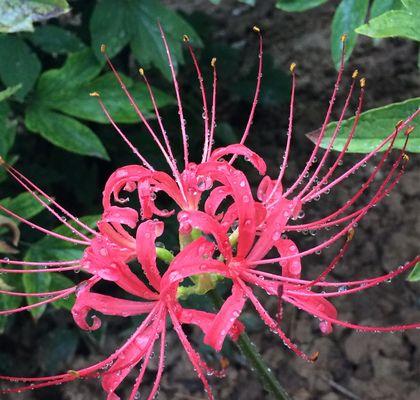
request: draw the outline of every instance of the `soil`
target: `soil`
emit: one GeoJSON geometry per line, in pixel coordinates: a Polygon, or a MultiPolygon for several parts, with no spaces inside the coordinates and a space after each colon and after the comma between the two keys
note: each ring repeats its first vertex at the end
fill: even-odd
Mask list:
{"type": "MultiPolygon", "coordinates": [[[[294,400],[384,399],[395,400],[420,400],[420,330],[402,333],[368,334],[336,327],[332,334],[323,337],[314,318],[287,307],[283,326],[287,333],[307,352],[320,351],[319,359],[313,366],[300,360],[263,326],[258,325],[250,335],[275,374],[294,400]]],[[[333,1],[304,13],[288,14],[275,9],[273,1],[257,1],[255,8],[233,1],[223,1],[220,6],[212,6],[208,0],[165,1],[187,13],[199,11],[210,14],[218,28],[215,39],[237,46],[256,41],[249,29],[256,23],[263,29],[265,52],[273,57],[277,66],[286,70],[293,60],[298,63],[297,107],[295,121],[296,143],[288,171],[290,183],[302,167],[313,145],[303,135],[321,126],[336,74],[329,55],[330,24],[337,2],[333,1]]],[[[369,213],[358,227],[351,248],[334,275],[338,279],[369,277],[386,273],[418,254],[420,229],[420,157],[412,155],[405,175],[393,193],[369,213]]],[[[413,42],[398,40],[384,40],[376,43],[369,39],[361,37],[347,66],[348,76],[356,67],[367,78],[368,86],[365,110],[419,95],[420,84],[417,66],[417,48],[413,42]]],[[[395,323],[420,321],[420,284],[410,284],[402,277],[359,294],[342,298],[335,302],[341,319],[364,324],[390,325],[395,323]]],[[[170,333],[165,371],[158,399],[198,400],[207,398],[175,335],[170,333]]],[[[258,111],[248,145],[264,156],[274,177],[281,158],[288,115],[287,104],[258,111]]],[[[210,378],[217,399],[257,400],[269,397],[240,355],[231,355],[227,377],[221,380],[210,378]]],[[[103,398],[97,381],[65,385],[54,393],[14,395],[12,399],[49,399],[78,400],[103,398]]],[[[322,216],[347,200],[373,170],[368,166],[349,179],[326,199],[310,205],[313,209],[311,216],[322,216]]],[[[305,258],[304,269],[308,277],[315,277],[330,261],[335,249],[331,249],[319,255],[305,258]]],[[[303,249],[325,237],[326,232],[317,237],[303,236],[298,243],[303,249]]],[[[73,369],[95,360],[80,355],[69,363],[73,369]]],[[[247,46],[243,63],[254,64],[255,46],[247,46]]],[[[146,377],[145,388],[151,387],[156,367],[152,365],[146,377]]],[[[226,116],[241,114],[240,105],[233,105],[231,110],[222,109],[226,116]]],[[[267,301],[268,309],[277,307],[275,302],[267,301]]],[[[105,347],[114,348],[118,344],[109,342],[105,347]]],[[[349,156],[346,162],[351,162],[358,157],[349,156]]],[[[194,331],[191,338],[199,338],[194,331]]]]}

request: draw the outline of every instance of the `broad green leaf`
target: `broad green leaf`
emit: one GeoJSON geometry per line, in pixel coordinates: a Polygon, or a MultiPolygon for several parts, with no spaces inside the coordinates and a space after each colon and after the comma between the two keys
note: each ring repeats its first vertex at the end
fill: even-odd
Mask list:
{"type": "Polygon", "coordinates": [[[106,45],[108,55],[112,57],[121,51],[123,47],[127,45],[132,35],[131,31],[126,19],[126,0],[121,1],[123,4],[116,7],[114,0],[103,0],[98,1],[93,12],[90,20],[91,46],[95,54],[99,60],[103,60],[104,56],[100,50],[102,43],[106,45]]]}
{"type": "Polygon", "coordinates": [[[357,36],[355,29],[365,22],[368,9],[369,0],[342,0],[339,6],[338,6],[334,15],[331,27],[331,50],[333,62],[337,68],[340,64],[340,60],[342,51],[342,43],[341,38],[343,34],[348,35],[345,42],[346,54],[346,61],[350,56],[357,41],[357,36]]]}
{"type": "Polygon", "coordinates": [[[420,2],[417,0],[401,0],[401,1],[406,9],[411,13],[414,15],[415,14],[419,16],[420,16],[420,2]]]}
{"type": "MultiPolygon", "coordinates": [[[[138,122],[139,118],[130,103],[118,82],[112,73],[107,73],[92,81],[63,93],[63,97],[53,96],[50,98],[40,100],[51,108],[79,118],[102,123],[110,123],[97,102],[97,98],[88,95],[92,92],[99,92],[104,103],[115,121],[123,123],[131,123],[138,122]]],[[[147,118],[154,116],[153,106],[148,92],[146,86],[141,83],[133,83],[133,80],[122,75],[123,80],[134,98],[140,109],[147,118]]],[[[158,89],[152,88],[159,108],[163,107],[174,102],[174,99],[158,89]]]]}
{"type": "Polygon", "coordinates": [[[72,118],[56,112],[38,107],[39,108],[30,108],[26,110],[25,119],[25,124],[28,129],[39,134],[44,138],[53,144],[68,151],[83,155],[93,156],[108,160],[109,157],[99,138],[93,133],[91,129],[72,118]]]}
{"type": "MultiPolygon", "coordinates": [[[[35,199],[30,193],[24,192],[13,198],[7,198],[0,200],[0,204],[7,208],[11,211],[26,219],[30,219],[37,215],[44,210],[44,206],[35,199]]],[[[15,222],[19,225],[19,220],[15,222]]]]}
{"type": "Polygon", "coordinates": [[[277,0],[276,7],[276,8],[289,12],[300,12],[305,11],[309,9],[314,8],[327,2],[327,0],[277,0]]]}
{"type": "Polygon", "coordinates": [[[401,1],[399,0],[374,0],[370,9],[369,18],[372,19],[384,13],[393,9],[396,9],[401,7],[401,1]]]}
{"type": "Polygon", "coordinates": [[[0,32],[6,32],[33,31],[33,22],[41,21],[58,16],[69,11],[69,7],[67,1],[63,0],[6,0],[2,0],[0,3],[0,32]]]}
{"type": "MultiPolygon", "coordinates": [[[[348,149],[348,152],[359,153],[367,153],[373,150],[380,142],[394,131],[396,123],[401,120],[405,120],[419,108],[420,104],[420,98],[414,98],[399,103],[395,103],[382,107],[369,110],[361,114],[357,129],[348,149]]],[[[352,118],[345,120],[334,144],[333,149],[339,151],[343,148],[354,121],[354,116],[352,118]]],[[[419,127],[420,117],[416,117],[410,124],[418,127],[410,134],[407,151],[414,152],[420,152],[420,125],[419,127]]],[[[333,122],[328,125],[325,138],[323,140],[321,146],[326,149],[337,122],[333,122]]],[[[405,141],[405,137],[402,132],[397,138],[395,142],[395,148],[402,148],[405,141]]],[[[312,141],[316,141],[319,131],[307,135],[312,141]]],[[[385,145],[382,150],[386,149],[385,145]]]]}
{"type": "Polygon", "coordinates": [[[412,282],[416,282],[420,281],[420,262],[416,264],[410,273],[407,279],[408,281],[412,282]]]}
{"type": "Polygon", "coordinates": [[[6,86],[15,86],[20,84],[22,85],[15,95],[16,99],[21,101],[33,86],[41,70],[41,65],[37,57],[25,42],[16,36],[6,35],[2,35],[0,38],[0,78],[6,86]]]}
{"type": "MultiPolygon", "coordinates": [[[[85,248],[81,245],[74,244],[51,236],[46,236],[30,246],[25,256],[25,260],[34,261],[42,261],[47,260],[64,261],[77,259],[81,257],[85,248]]],[[[96,227],[96,222],[99,220],[100,216],[96,215],[86,216],[79,219],[92,228],[96,227]]],[[[64,225],[61,225],[53,231],[63,235],[75,237],[68,227],[64,225]]],[[[86,233],[83,229],[78,228],[82,233],[86,233]]],[[[76,226],[72,221],[71,225],[76,226]]]]}
{"type": "MultiPolygon", "coordinates": [[[[74,286],[74,282],[63,274],[57,273],[51,273],[51,281],[49,287],[49,291],[56,291],[69,288],[74,286]]],[[[70,310],[74,304],[75,300],[75,296],[73,294],[66,298],[63,298],[52,303],[55,308],[59,309],[63,308],[64,309],[70,310]]]]}
{"type": "Polygon", "coordinates": [[[0,102],[1,102],[15,94],[21,87],[23,85],[19,84],[14,86],[13,86],[6,89],[2,91],[0,91],[0,102]]]}
{"type": "Polygon", "coordinates": [[[16,132],[17,121],[10,119],[11,110],[7,102],[1,102],[0,105],[0,156],[5,157],[13,145],[15,140],[16,132]]]}
{"type": "Polygon", "coordinates": [[[420,41],[420,13],[417,15],[413,14],[406,10],[396,10],[398,11],[391,10],[375,18],[371,19],[368,23],[358,27],[355,32],[375,38],[396,37],[396,36],[410,39],[420,41]]]}
{"type": "Polygon", "coordinates": [[[116,10],[114,1],[104,0],[96,4],[90,25],[92,45],[99,59],[103,59],[103,55],[98,52],[101,44],[107,45],[109,55],[112,56],[116,54],[129,42],[133,53],[143,67],[156,66],[168,80],[171,77],[166,54],[158,26],[158,20],[165,31],[175,67],[184,62],[182,40],[184,34],[189,35],[192,45],[201,46],[202,42],[192,27],[180,16],[176,12],[165,7],[155,0],[120,0],[120,7],[116,10]]]}
{"type": "Polygon", "coordinates": [[[59,54],[72,53],[80,51],[85,47],[83,43],[76,35],[69,31],[60,27],[53,25],[45,25],[37,28],[33,34],[28,37],[36,46],[40,47],[43,51],[54,54],[59,54]]]}
{"type": "Polygon", "coordinates": [[[90,49],[85,49],[83,51],[69,55],[63,67],[46,71],[41,76],[36,87],[36,100],[40,97],[44,99],[66,97],[67,91],[81,85],[89,82],[93,79],[98,76],[101,70],[102,66],[96,59],[90,49]]]}
{"type": "MultiPolygon", "coordinates": [[[[51,277],[50,273],[27,273],[22,276],[23,285],[26,293],[35,293],[48,292],[51,281],[51,277]]],[[[36,320],[40,318],[46,309],[46,305],[41,305],[43,306],[36,307],[29,310],[33,318],[36,320]]],[[[27,297],[27,301],[28,305],[34,304],[42,301],[44,299],[37,297],[27,297]]]]}

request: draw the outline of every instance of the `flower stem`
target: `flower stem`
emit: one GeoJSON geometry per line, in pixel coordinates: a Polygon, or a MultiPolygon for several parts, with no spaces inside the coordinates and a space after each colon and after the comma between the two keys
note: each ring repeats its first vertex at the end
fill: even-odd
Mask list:
{"type": "MultiPolygon", "coordinates": [[[[274,375],[271,369],[267,366],[255,345],[250,339],[248,335],[244,332],[239,337],[235,344],[239,349],[250,365],[252,370],[256,373],[263,386],[272,396],[275,400],[291,400],[291,398],[274,375]]],[[[214,290],[209,293],[212,300],[216,307],[220,308],[223,304],[223,300],[216,290],[214,290]]]]}

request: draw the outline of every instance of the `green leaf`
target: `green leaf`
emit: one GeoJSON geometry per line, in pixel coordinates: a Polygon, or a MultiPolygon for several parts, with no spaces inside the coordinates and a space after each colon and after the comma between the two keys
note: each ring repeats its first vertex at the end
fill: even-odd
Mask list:
{"type": "MultiPolygon", "coordinates": [[[[24,288],[26,293],[33,293],[48,292],[51,281],[51,277],[50,273],[35,273],[33,274],[25,273],[22,278],[24,288]]],[[[46,304],[29,310],[33,318],[36,320],[40,318],[46,309],[46,304]]],[[[38,297],[27,297],[27,302],[29,305],[37,303],[43,300],[38,297]]]]}
{"type": "Polygon", "coordinates": [[[289,12],[300,12],[305,11],[309,9],[314,8],[325,3],[326,3],[327,0],[277,0],[276,7],[276,8],[289,12]]]}
{"type": "MultiPolygon", "coordinates": [[[[14,309],[20,306],[23,300],[23,297],[9,296],[10,295],[0,294],[0,310],[14,309]]],[[[21,276],[14,274],[4,274],[1,278],[4,283],[10,288],[5,290],[21,291],[22,287],[21,276]]],[[[0,334],[2,334],[5,330],[8,317],[3,315],[0,318],[0,334]]]]}
{"type": "MultiPolygon", "coordinates": [[[[107,73],[86,84],[70,90],[65,93],[63,97],[53,96],[51,98],[41,99],[42,103],[47,104],[50,108],[55,109],[76,117],[100,123],[110,123],[100,107],[96,98],[89,96],[89,93],[96,91],[100,93],[103,101],[115,121],[123,123],[131,123],[138,122],[139,118],[130,103],[114,76],[113,73],[107,73]]],[[[133,83],[133,80],[121,74],[124,81],[146,118],[154,116],[153,106],[148,92],[146,86],[140,83],[133,83]]],[[[152,88],[159,108],[174,103],[174,99],[156,88],[152,88]]]]}
{"type": "Polygon", "coordinates": [[[168,80],[171,76],[166,55],[157,23],[160,22],[165,32],[172,55],[175,68],[184,62],[182,40],[184,34],[189,35],[192,45],[202,46],[201,40],[191,26],[180,16],[176,12],[165,7],[155,0],[121,0],[121,6],[116,10],[115,3],[111,0],[103,0],[97,4],[92,16],[90,27],[93,48],[98,58],[102,60],[104,56],[99,53],[100,44],[106,44],[108,53],[111,57],[116,54],[129,42],[133,53],[143,67],[156,66],[168,80]]]}
{"type": "Polygon", "coordinates": [[[86,83],[98,76],[102,68],[101,64],[96,59],[90,49],[85,49],[83,51],[69,55],[65,63],[62,68],[48,70],[41,75],[36,88],[36,99],[40,98],[47,99],[49,98],[54,99],[62,97],[66,97],[67,91],[86,83]]]}
{"type": "Polygon", "coordinates": [[[412,282],[416,282],[420,281],[420,262],[414,266],[407,279],[408,281],[412,282]]]}
{"type": "Polygon", "coordinates": [[[10,119],[11,110],[7,102],[1,102],[0,105],[0,156],[5,157],[13,145],[15,140],[16,132],[17,121],[10,119]]]}
{"type": "MultiPolygon", "coordinates": [[[[69,288],[74,286],[74,282],[61,273],[51,273],[51,281],[49,287],[49,291],[57,291],[69,288]]],[[[73,294],[66,298],[63,298],[52,303],[53,306],[58,309],[62,309],[71,310],[74,304],[75,300],[75,296],[73,294]]]]}
{"type": "MultiPolygon", "coordinates": [[[[81,257],[84,250],[84,246],[72,243],[50,236],[46,236],[29,247],[24,260],[32,261],[55,260],[64,261],[77,259],[81,257]]],[[[92,228],[96,226],[96,222],[99,220],[100,216],[96,215],[86,216],[79,219],[92,228]]],[[[62,225],[55,229],[54,232],[71,237],[75,237],[74,235],[66,225],[62,225]]],[[[82,229],[78,228],[83,233],[87,232],[82,229]]],[[[76,226],[74,223],[69,221],[72,226],[76,226]]]]}
{"type": "Polygon", "coordinates": [[[23,85],[19,84],[14,86],[13,86],[6,89],[2,91],[0,91],[0,102],[1,102],[15,94],[21,87],[23,85]]]}
{"type": "Polygon", "coordinates": [[[6,32],[33,31],[33,22],[41,21],[58,16],[69,11],[69,7],[67,1],[63,0],[10,0],[4,1],[4,0],[0,2],[0,32],[6,32]]]}
{"type": "MultiPolygon", "coordinates": [[[[97,2],[96,6],[93,12],[90,20],[91,46],[95,54],[99,60],[103,60],[104,57],[100,50],[100,46],[105,43],[108,55],[112,57],[120,52],[124,46],[128,44],[132,35],[126,19],[127,5],[125,4],[115,7],[115,1],[111,0],[103,0],[97,2]]],[[[126,3],[126,1],[124,0],[120,3],[126,3]]]]}
{"type": "Polygon", "coordinates": [[[357,36],[355,29],[365,22],[368,9],[369,0],[342,0],[340,4],[337,8],[333,18],[331,29],[331,50],[333,62],[337,68],[339,67],[342,50],[342,45],[341,36],[346,33],[347,37],[345,43],[346,53],[345,57],[346,61],[350,56],[356,44],[357,36]]]}
{"type": "Polygon", "coordinates": [[[85,46],[81,40],[75,35],[69,31],[60,27],[53,25],[45,25],[37,28],[33,34],[28,37],[32,43],[39,47],[44,51],[48,53],[57,54],[73,53],[82,50],[85,46]]]}
{"type": "Polygon", "coordinates": [[[401,1],[406,9],[411,13],[413,14],[420,15],[420,4],[418,0],[401,0],[401,1]]]}
{"type": "Polygon", "coordinates": [[[397,9],[401,4],[400,0],[374,0],[370,9],[370,19],[372,19],[392,9],[397,9]]]}
{"type": "MultiPolygon", "coordinates": [[[[348,152],[359,153],[367,153],[373,150],[380,142],[394,131],[396,123],[400,120],[404,120],[416,111],[420,105],[420,97],[407,100],[399,103],[395,103],[382,107],[369,110],[361,114],[357,129],[348,149],[348,152]]],[[[341,129],[334,144],[333,149],[339,151],[343,148],[354,121],[354,116],[344,121],[341,129]]],[[[411,134],[408,142],[407,151],[416,152],[420,152],[420,127],[417,127],[411,134]]],[[[327,127],[325,138],[322,140],[321,147],[326,148],[332,135],[337,123],[332,121],[327,127]]],[[[395,142],[395,148],[402,148],[405,141],[405,136],[400,133],[395,142]]],[[[307,135],[312,141],[316,141],[319,131],[307,135]]],[[[420,121],[420,117],[416,117],[409,125],[414,125],[420,121]]],[[[382,150],[387,150],[385,145],[382,150]]]]}
{"type": "Polygon", "coordinates": [[[375,18],[371,19],[368,23],[358,27],[355,32],[374,38],[396,37],[396,36],[414,40],[420,41],[420,14],[415,15],[405,10],[396,10],[398,11],[391,10],[375,18]]]}
{"type": "MultiPolygon", "coordinates": [[[[44,206],[35,199],[30,193],[24,192],[13,198],[7,198],[0,200],[0,204],[7,208],[11,211],[26,219],[30,219],[37,215],[44,210],[44,206]]],[[[19,220],[15,222],[19,225],[19,220]]]]}
{"type": "Polygon", "coordinates": [[[68,151],[83,155],[87,155],[109,160],[109,157],[99,138],[93,133],[91,129],[72,118],[49,110],[38,107],[26,109],[25,120],[25,124],[28,129],[39,134],[44,138],[53,144],[68,151]]]}
{"type": "Polygon", "coordinates": [[[17,100],[22,101],[25,96],[33,86],[41,70],[41,65],[37,57],[23,40],[15,36],[7,35],[2,35],[0,38],[0,78],[6,86],[15,86],[21,84],[22,86],[15,95],[17,100]]]}

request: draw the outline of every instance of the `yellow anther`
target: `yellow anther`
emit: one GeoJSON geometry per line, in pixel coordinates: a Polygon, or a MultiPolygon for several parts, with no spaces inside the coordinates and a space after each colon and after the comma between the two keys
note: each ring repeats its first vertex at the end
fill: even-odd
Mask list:
{"type": "Polygon", "coordinates": [[[309,356],[310,361],[314,362],[317,361],[317,360],[319,357],[320,352],[318,351],[314,352],[311,356],[309,356]]]}
{"type": "Polygon", "coordinates": [[[411,126],[407,128],[405,132],[406,137],[407,136],[411,134],[414,130],[414,126],[411,126]]]}
{"type": "Polygon", "coordinates": [[[183,37],[183,41],[185,42],[189,42],[190,40],[190,39],[188,35],[184,34],[183,37]]]}
{"type": "Polygon", "coordinates": [[[290,72],[291,72],[293,73],[296,67],[296,63],[294,62],[293,61],[290,65],[290,72]]]}
{"type": "Polygon", "coordinates": [[[214,57],[211,59],[211,66],[214,68],[216,64],[217,59],[214,57]]]}
{"type": "Polygon", "coordinates": [[[5,160],[0,156],[0,165],[4,165],[5,164],[5,160]]]}
{"type": "Polygon", "coordinates": [[[347,34],[342,34],[340,39],[342,43],[343,42],[344,43],[345,42],[347,38],[347,34]]]}
{"type": "Polygon", "coordinates": [[[408,160],[409,162],[409,157],[405,152],[402,156],[403,160],[407,162],[408,160]]]}
{"type": "Polygon", "coordinates": [[[228,368],[230,364],[228,359],[226,357],[222,357],[220,360],[220,364],[222,369],[226,369],[228,368]]]}
{"type": "Polygon", "coordinates": [[[358,76],[358,72],[359,73],[357,69],[355,70],[354,71],[352,75],[353,80],[354,79],[358,76]]]}
{"type": "Polygon", "coordinates": [[[80,373],[78,371],[74,370],[68,370],[67,373],[75,377],[76,378],[80,378],[80,373]]]}
{"type": "Polygon", "coordinates": [[[396,124],[395,127],[397,129],[399,129],[403,123],[404,121],[403,120],[399,120],[396,124]]]}
{"type": "Polygon", "coordinates": [[[363,88],[364,88],[366,84],[366,80],[365,78],[361,78],[360,81],[360,87],[363,88]]]}
{"type": "Polygon", "coordinates": [[[257,33],[260,33],[260,28],[257,26],[253,26],[253,31],[257,33]]]}
{"type": "Polygon", "coordinates": [[[140,75],[143,76],[144,76],[144,69],[143,68],[139,68],[139,70],[138,70],[140,75]]]}
{"type": "Polygon", "coordinates": [[[92,92],[88,94],[92,97],[100,97],[100,94],[99,93],[95,91],[96,92],[92,92]]]}
{"type": "Polygon", "coordinates": [[[100,49],[101,52],[104,53],[106,52],[106,45],[105,44],[101,44],[100,49]]]}
{"type": "Polygon", "coordinates": [[[352,227],[347,233],[347,242],[351,241],[353,238],[355,234],[355,231],[352,227]]]}

